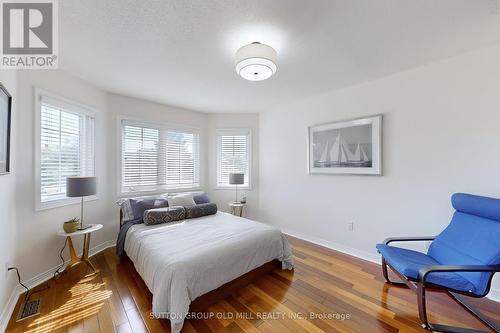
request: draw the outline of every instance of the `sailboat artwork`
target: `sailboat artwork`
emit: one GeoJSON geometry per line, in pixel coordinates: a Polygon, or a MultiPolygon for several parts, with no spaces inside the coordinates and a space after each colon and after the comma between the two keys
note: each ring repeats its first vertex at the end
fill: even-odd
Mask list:
{"type": "Polygon", "coordinates": [[[381,175],[381,127],[382,115],[372,117],[341,122],[325,124],[309,127],[309,173],[332,173],[355,174],[370,174],[381,175]]]}
{"type": "Polygon", "coordinates": [[[372,162],[369,158],[366,152],[366,148],[367,144],[363,145],[359,143],[355,145],[355,150],[353,154],[348,144],[343,139],[339,133],[331,146],[327,140],[324,149],[319,160],[315,161],[315,167],[372,167],[372,162]]]}

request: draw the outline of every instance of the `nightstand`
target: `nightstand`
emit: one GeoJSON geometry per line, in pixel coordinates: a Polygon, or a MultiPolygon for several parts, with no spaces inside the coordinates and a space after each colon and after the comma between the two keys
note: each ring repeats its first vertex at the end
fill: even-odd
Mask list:
{"type": "Polygon", "coordinates": [[[70,262],[63,272],[66,272],[70,268],[76,265],[81,263],[85,263],[92,271],[92,275],[98,272],[91,262],[90,262],[88,257],[89,255],[90,237],[92,233],[99,230],[103,228],[103,224],[93,224],[91,227],[83,230],[79,230],[71,233],[67,233],[63,230],[60,230],[56,235],[63,237],[67,237],[67,241],[69,250],[70,258],[70,262]],[[78,236],[80,235],[84,235],[83,246],[83,252],[81,257],[78,257],[75,250],[71,236],[78,236]]]}
{"type": "Polygon", "coordinates": [[[231,210],[230,213],[236,216],[242,217],[243,209],[246,205],[246,203],[232,202],[231,202],[227,204],[229,206],[231,210]]]}

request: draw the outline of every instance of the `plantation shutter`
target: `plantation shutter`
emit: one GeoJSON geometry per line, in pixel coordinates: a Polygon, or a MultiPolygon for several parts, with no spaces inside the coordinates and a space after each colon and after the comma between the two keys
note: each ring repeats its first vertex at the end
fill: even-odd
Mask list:
{"type": "Polygon", "coordinates": [[[122,192],[139,191],[147,191],[165,189],[188,188],[194,188],[199,186],[199,156],[199,134],[184,131],[159,128],[154,126],[142,125],[130,121],[122,120],[122,192]]]}
{"type": "Polygon", "coordinates": [[[157,129],[123,124],[122,129],[122,186],[132,190],[137,187],[142,186],[153,186],[159,184],[159,159],[159,149],[160,131],[157,129]]]}
{"type": "Polygon", "coordinates": [[[220,131],[218,138],[218,173],[217,178],[218,182],[218,186],[225,186],[229,185],[229,174],[236,172],[245,173],[245,185],[249,185],[249,138],[250,136],[248,131],[231,133],[231,131],[220,131]]]}
{"type": "Polygon", "coordinates": [[[182,132],[180,131],[168,130],[166,133],[166,183],[169,188],[184,187],[187,185],[199,186],[198,173],[197,167],[198,163],[198,151],[199,141],[198,134],[182,132]]]}
{"type": "Polygon", "coordinates": [[[75,176],[94,176],[94,118],[77,112],[78,107],[72,107],[47,97],[42,97],[40,112],[40,167],[39,171],[40,185],[40,199],[42,203],[66,198],[66,177],[75,176]]]}

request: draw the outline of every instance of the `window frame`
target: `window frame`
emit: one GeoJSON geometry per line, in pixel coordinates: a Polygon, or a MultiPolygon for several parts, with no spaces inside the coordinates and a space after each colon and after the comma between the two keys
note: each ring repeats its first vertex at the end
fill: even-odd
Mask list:
{"type": "MultiPolygon", "coordinates": [[[[90,117],[94,119],[93,146],[93,160],[91,161],[93,165],[94,175],[98,174],[96,163],[96,156],[95,143],[97,123],[96,112],[95,108],[66,98],[59,95],[36,87],[34,92],[35,102],[35,129],[34,133],[35,155],[34,167],[35,179],[35,211],[40,211],[59,207],[81,203],[81,198],[75,197],[69,197],[43,202],[41,200],[41,118],[42,97],[49,99],[56,105],[60,106],[65,109],[71,109],[71,113],[77,114],[84,117],[90,117]]],[[[98,199],[98,193],[95,195],[84,197],[84,201],[92,201],[98,199]]],[[[82,148],[80,148],[80,153],[82,148]]]]}
{"type": "Polygon", "coordinates": [[[224,135],[228,136],[247,135],[247,150],[248,172],[248,185],[237,185],[239,189],[252,190],[252,166],[253,162],[252,155],[252,148],[253,144],[252,129],[250,128],[220,128],[215,131],[216,158],[215,183],[215,190],[228,190],[226,189],[234,190],[236,187],[236,185],[224,184],[223,185],[219,184],[219,173],[221,161],[221,149],[219,137],[224,135]]]}
{"type": "Polygon", "coordinates": [[[117,117],[117,140],[119,148],[118,153],[118,167],[117,190],[117,196],[120,198],[124,197],[148,195],[153,194],[169,192],[196,191],[201,190],[202,177],[201,166],[201,132],[200,128],[189,126],[170,123],[154,122],[145,121],[135,117],[121,115],[117,117]],[[126,190],[122,184],[123,176],[123,122],[127,123],[131,126],[145,127],[157,129],[161,131],[174,131],[185,132],[198,135],[196,151],[198,156],[197,156],[195,168],[196,172],[197,183],[192,184],[196,186],[177,186],[161,185],[154,188],[149,188],[149,186],[141,187],[137,187],[137,190],[126,190]]]}

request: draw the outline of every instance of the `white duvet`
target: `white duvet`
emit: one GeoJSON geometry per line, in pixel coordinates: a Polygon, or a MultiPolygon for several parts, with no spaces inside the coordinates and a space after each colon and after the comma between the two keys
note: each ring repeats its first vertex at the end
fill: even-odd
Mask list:
{"type": "Polygon", "coordinates": [[[170,319],[172,332],[180,332],[191,302],[198,297],[270,261],[277,259],[281,261],[283,269],[293,269],[293,257],[286,238],[279,230],[271,226],[231,215],[226,213],[219,212],[215,215],[185,220],[179,223],[148,226],[141,224],[132,226],[128,231],[125,242],[125,250],[138,272],[153,295],[152,309],[155,316],[170,319]]]}

